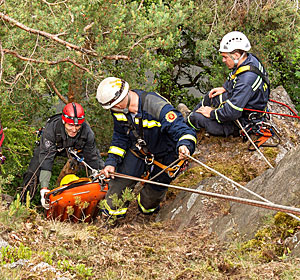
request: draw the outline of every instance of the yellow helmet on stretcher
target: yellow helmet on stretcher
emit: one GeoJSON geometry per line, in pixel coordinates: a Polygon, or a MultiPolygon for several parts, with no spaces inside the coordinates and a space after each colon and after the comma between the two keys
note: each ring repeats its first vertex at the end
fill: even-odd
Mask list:
{"type": "Polygon", "coordinates": [[[60,187],[64,185],[67,185],[71,183],[72,182],[79,180],[79,177],[74,174],[69,174],[65,176],[64,176],[61,181],[60,183],[60,187]]]}

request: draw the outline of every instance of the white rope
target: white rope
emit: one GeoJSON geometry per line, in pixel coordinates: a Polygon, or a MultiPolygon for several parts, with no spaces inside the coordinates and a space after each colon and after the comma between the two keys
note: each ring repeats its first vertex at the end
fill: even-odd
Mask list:
{"type": "MultiPolygon", "coordinates": [[[[216,170],[206,165],[200,161],[196,159],[191,156],[186,154],[187,157],[198,163],[207,169],[218,175],[223,178],[235,185],[244,190],[248,192],[266,202],[270,204],[274,204],[274,203],[270,201],[256,193],[252,191],[240,184],[227,177],[216,170]]],[[[299,221],[300,221],[300,218],[292,214],[288,214],[292,217],[299,221]]]]}
{"type": "MultiPolygon", "coordinates": [[[[151,181],[131,176],[115,172],[111,172],[110,174],[115,176],[116,177],[123,178],[129,180],[138,181],[146,183],[153,184],[166,187],[167,188],[171,188],[184,191],[195,193],[208,196],[211,197],[229,200],[235,202],[246,204],[254,206],[260,207],[277,211],[287,212],[289,215],[293,215],[290,213],[295,213],[299,215],[300,215],[300,209],[298,208],[287,206],[272,203],[253,200],[237,197],[226,195],[215,193],[188,188],[163,183],[159,182],[151,181]]],[[[295,217],[299,219],[296,215],[295,217]]]]}
{"type": "Polygon", "coordinates": [[[249,135],[246,131],[241,124],[238,119],[236,121],[239,126],[245,134],[251,143],[255,148],[257,151],[266,162],[269,166],[269,167],[274,168],[271,164],[262,153],[257,146],[253,141],[249,135]]]}

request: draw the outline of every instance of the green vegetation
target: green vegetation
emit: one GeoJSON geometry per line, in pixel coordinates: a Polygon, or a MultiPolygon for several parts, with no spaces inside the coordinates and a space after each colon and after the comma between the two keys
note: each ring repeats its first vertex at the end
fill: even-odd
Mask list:
{"type": "Polygon", "coordinates": [[[109,1],[81,0],[52,3],[34,0],[29,2],[4,1],[1,5],[1,37],[3,53],[1,62],[0,89],[1,118],[3,125],[7,128],[4,152],[8,159],[6,165],[1,167],[1,180],[6,180],[4,190],[11,194],[19,186],[24,172],[31,156],[35,138],[34,131],[43,126],[48,116],[60,111],[63,105],[62,100],[81,102],[85,109],[88,121],[95,132],[98,145],[102,153],[107,151],[111,137],[112,120],[109,112],[103,110],[94,98],[100,80],[107,76],[118,76],[127,80],[132,87],[158,91],[175,105],[184,101],[191,109],[199,100],[187,95],[188,88],[193,87],[204,93],[215,86],[219,86],[226,78],[228,71],[222,64],[218,51],[219,42],[224,34],[233,30],[239,30],[247,34],[252,44],[252,51],[261,58],[269,71],[272,87],[283,85],[288,91],[295,104],[299,107],[299,16],[295,1],[288,0],[280,1],[218,1],[213,4],[209,0],[199,1],[182,0],[178,1],[126,1],[121,3],[115,0],[109,1]],[[190,75],[187,67],[193,65],[198,73],[190,75]],[[21,29],[22,25],[28,27],[27,31],[21,29]],[[185,84],[179,82],[184,76],[185,84]],[[7,180],[9,173],[14,177],[7,180]],[[36,35],[42,30],[44,35],[36,35]],[[154,78],[146,80],[149,75],[154,78]]]}

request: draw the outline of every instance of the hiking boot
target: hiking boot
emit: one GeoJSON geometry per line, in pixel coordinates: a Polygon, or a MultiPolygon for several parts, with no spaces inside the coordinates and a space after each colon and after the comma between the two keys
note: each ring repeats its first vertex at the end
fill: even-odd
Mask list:
{"type": "Polygon", "coordinates": [[[179,103],[177,107],[177,110],[182,114],[185,121],[186,123],[187,118],[191,111],[184,103],[179,103]]]}

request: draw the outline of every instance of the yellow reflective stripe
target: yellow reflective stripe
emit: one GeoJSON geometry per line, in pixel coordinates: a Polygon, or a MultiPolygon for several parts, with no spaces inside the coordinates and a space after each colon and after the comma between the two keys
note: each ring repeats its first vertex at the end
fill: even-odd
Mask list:
{"type": "Polygon", "coordinates": [[[220,104],[222,104],[223,103],[222,94],[220,94],[219,97],[220,104]]]}
{"type": "Polygon", "coordinates": [[[125,114],[121,113],[113,113],[113,114],[116,118],[118,121],[127,121],[127,116],[126,118],[125,114]]]}
{"type": "Polygon", "coordinates": [[[229,101],[231,100],[227,100],[227,103],[234,109],[238,111],[243,111],[243,108],[238,107],[234,105],[229,101]]]}
{"type": "Polygon", "coordinates": [[[108,211],[109,215],[113,215],[111,216],[118,215],[122,215],[126,214],[128,208],[120,208],[115,210],[111,209],[107,202],[107,200],[104,200],[104,208],[108,211]]]}
{"type": "Polygon", "coordinates": [[[262,79],[259,75],[253,84],[252,87],[253,91],[256,91],[259,87],[262,82],[262,79]]]}
{"type": "MultiPolygon", "coordinates": [[[[253,84],[252,87],[253,91],[256,91],[262,82],[262,77],[260,76],[259,75],[253,84]]],[[[263,67],[262,67],[261,63],[259,63],[259,67],[258,68],[261,72],[263,71],[263,67]]]]}
{"type": "MultiPolygon", "coordinates": [[[[143,127],[147,128],[160,127],[161,127],[161,123],[154,120],[148,121],[150,120],[143,120],[143,127]]],[[[135,123],[138,124],[139,124],[139,119],[137,118],[135,118],[135,123]]]]}
{"type": "Polygon", "coordinates": [[[196,130],[201,130],[199,129],[194,126],[190,120],[190,116],[191,114],[187,117],[187,121],[190,126],[196,130]]]}
{"type": "Polygon", "coordinates": [[[157,208],[149,209],[145,209],[141,203],[140,200],[140,194],[138,194],[138,196],[137,200],[138,204],[140,207],[143,213],[153,213],[156,209],[157,208]]]}
{"type": "Polygon", "coordinates": [[[125,157],[124,156],[126,152],[125,150],[115,146],[110,146],[110,148],[108,152],[109,153],[115,154],[121,157],[125,157]]]}
{"type": "Polygon", "coordinates": [[[194,141],[196,145],[197,141],[196,139],[193,135],[187,134],[183,136],[177,141],[185,140],[185,139],[194,141]]]}
{"type": "Polygon", "coordinates": [[[231,75],[230,79],[233,80],[235,78],[236,78],[237,75],[245,71],[249,71],[250,69],[250,65],[246,65],[248,66],[243,66],[239,68],[238,69],[235,73],[236,74],[231,75]]]}
{"type": "Polygon", "coordinates": [[[215,112],[215,116],[218,123],[222,123],[221,122],[218,117],[217,112],[218,109],[217,109],[213,112],[215,112]]]}

